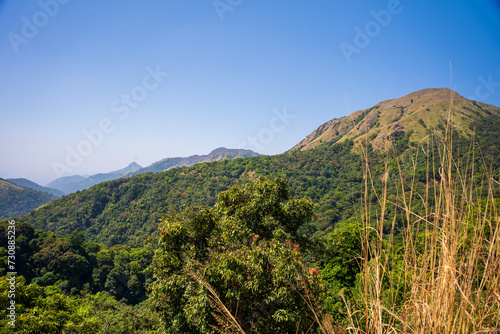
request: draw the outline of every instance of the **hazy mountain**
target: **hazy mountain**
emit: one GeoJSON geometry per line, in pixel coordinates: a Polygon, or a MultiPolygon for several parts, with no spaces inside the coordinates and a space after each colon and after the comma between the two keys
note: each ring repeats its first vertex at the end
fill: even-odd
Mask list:
{"type": "Polygon", "coordinates": [[[66,194],[71,193],[71,189],[76,185],[86,180],[86,178],[82,176],[78,175],[74,175],[72,176],[67,176],[59,178],[47,184],[46,187],[48,187],[56,189],[66,194]]]}
{"type": "Polygon", "coordinates": [[[65,195],[64,193],[56,189],[47,187],[44,187],[36,183],[24,178],[17,178],[15,179],[7,179],[5,180],[12,183],[22,187],[29,188],[48,193],[55,196],[56,198],[61,197],[65,195]]]}
{"type": "Polygon", "coordinates": [[[133,162],[125,168],[110,172],[106,173],[101,173],[93,175],[86,177],[78,175],[72,176],[68,176],[59,178],[47,184],[47,187],[53,188],[67,194],[86,189],[91,187],[101,182],[112,180],[120,177],[127,172],[142,168],[142,167],[135,162],[133,162]]]}
{"type": "Polygon", "coordinates": [[[56,197],[48,193],[29,188],[23,187],[0,178],[0,219],[16,217],[25,214],[38,207],[56,198],[56,197]]]}
{"type": "MultiPolygon", "coordinates": [[[[118,174],[122,175],[128,172],[142,168],[142,166],[141,166],[135,162],[130,163],[127,167],[111,172],[107,173],[110,174],[118,174]]],[[[92,177],[91,175],[90,177],[92,177]]]]}
{"type": "Polygon", "coordinates": [[[176,157],[163,159],[150,165],[150,166],[126,173],[124,176],[127,177],[150,172],[155,173],[178,167],[190,166],[198,163],[220,161],[227,159],[243,158],[260,156],[261,155],[251,150],[239,149],[229,149],[224,147],[220,147],[212,151],[206,155],[194,155],[187,157],[176,157]]]}
{"type": "Polygon", "coordinates": [[[353,140],[358,145],[368,140],[375,150],[382,150],[387,147],[388,140],[395,132],[410,131],[409,142],[417,142],[426,137],[429,131],[439,135],[446,126],[450,114],[454,130],[469,139],[473,131],[473,125],[477,119],[492,116],[496,117],[500,116],[500,108],[491,105],[469,100],[445,88],[438,89],[425,89],[417,91],[400,98],[383,101],[368,109],[360,110],[341,118],[332,120],[323,124],[292,148],[292,150],[307,150],[318,146],[325,142],[336,141],[340,143],[347,140],[353,140]],[[450,103],[453,95],[453,108],[449,115],[450,103]]]}

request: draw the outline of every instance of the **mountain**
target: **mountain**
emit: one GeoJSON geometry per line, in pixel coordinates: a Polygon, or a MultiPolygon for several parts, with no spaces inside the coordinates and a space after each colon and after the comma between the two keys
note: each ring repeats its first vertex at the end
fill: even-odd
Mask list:
{"type": "Polygon", "coordinates": [[[255,157],[261,155],[251,150],[239,149],[228,149],[223,146],[212,151],[207,155],[196,155],[185,157],[166,158],[154,163],[150,166],[132,171],[125,174],[124,176],[128,177],[149,172],[155,173],[178,167],[190,166],[198,163],[220,161],[227,159],[231,159],[251,157],[255,157]]]}
{"type": "Polygon", "coordinates": [[[71,193],[73,188],[78,184],[85,181],[86,179],[85,177],[78,175],[72,175],[74,176],[69,176],[61,177],[47,184],[46,187],[48,187],[56,189],[66,194],[67,194],[71,193]]]}
{"type": "MultiPolygon", "coordinates": [[[[291,150],[283,154],[242,159],[228,159],[186,167],[172,168],[162,172],[142,174],[101,183],[90,189],[55,200],[21,218],[37,228],[66,235],[79,228],[90,240],[108,245],[125,244],[139,247],[147,237],[157,232],[158,223],[167,213],[192,205],[213,205],[219,193],[234,185],[242,185],[263,175],[268,178],[283,177],[290,186],[292,195],[299,198],[308,197],[314,202],[316,219],[300,233],[320,238],[331,232],[336,224],[358,219],[355,203],[363,196],[364,182],[363,160],[356,149],[365,139],[372,145],[367,145],[367,157],[376,176],[373,182],[381,182],[386,170],[411,172],[418,187],[414,191],[425,191],[427,159],[435,158],[432,163],[439,166],[439,155],[435,146],[426,146],[424,150],[434,149],[433,155],[419,154],[415,161],[411,158],[405,159],[403,153],[409,156],[422,148],[415,143],[429,135],[436,139],[431,145],[439,145],[439,138],[446,125],[451,110],[452,127],[459,138],[455,141],[458,154],[467,154],[471,147],[469,139],[474,130],[476,140],[474,149],[482,153],[467,157],[478,169],[485,162],[491,163],[492,170],[497,171],[500,167],[500,108],[468,100],[456,94],[450,110],[451,91],[446,89],[426,89],[408,95],[402,98],[382,102],[373,107],[324,124],[291,150]],[[396,153],[384,149],[389,142],[388,137],[393,146],[399,148],[396,153]]],[[[391,174],[388,178],[388,193],[393,195],[400,191],[396,186],[400,180],[391,174]]],[[[170,166],[180,166],[180,160],[169,160],[170,166]]],[[[216,150],[211,157],[216,158],[218,154],[233,154],[216,150]]],[[[198,161],[200,156],[192,156],[191,161],[198,161]]],[[[478,178],[485,170],[475,173],[478,178]]],[[[382,189],[382,184],[374,184],[382,189]]],[[[439,175],[433,177],[438,181],[439,175]]]]}
{"type": "Polygon", "coordinates": [[[394,133],[404,131],[412,131],[408,138],[410,143],[420,142],[431,131],[435,134],[443,131],[446,125],[449,114],[451,101],[453,97],[453,107],[450,115],[454,129],[466,138],[471,138],[475,121],[489,116],[500,117],[500,108],[490,105],[466,99],[450,90],[445,88],[439,89],[425,89],[417,91],[400,98],[383,101],[368,109],[360,110],[341,118],[331,120],[321,125],[303,140],[294,146],[291,150],[305,150],[317,147],[323,143],[332,141],[341,142],[348,140],[352,140],[358,145],[368,140],[376,151],[384,150],[387,146],[388,141],[394,133]]]}
{"type": "Polygon", "coordinates": [[[56,199],[56,197],[48,193],[20,186],[0,178],[0,219],[10,218],[20,216],[27,213],[36,208],[52,200],[56,199]]]}
{"type": "Polygon", "coordinates": [[[14,179],[6,179],[6,182],[7,181],[22,187],[29,188],[48,193],[58,198],[63,196],[66,195],[62,192],[56,189],[52,188],[44,187],[36,183],[24,178],[18,178],[14,179]]]}
{"type": "Polygon", "coordinates": [[[118,174],[122,175],[128,172],[143,168],[141,166],[135,162],[133,162],[126,167],[122,169],[117,170],[109,173],[107,174],[118,174]]]}
{"type": "Polygon", "coordinates": [[[91,187],[101,182],[112,180],[120,177],[126,173],[143,167],[134,162],[124,168],[111,172],[105,173],[101,173],[93,175],[86,177],[78,175],[72,176],[62,177],[55,180],[46,185],[48,187],[53,188],[58,190],[64,193],[64,194],[68,194],[90,188],[91,187]]]}
{"type": "Polygon", "coordinates": [[[147,167],[142,167],[134,162],[125,168],[107,173],[101,173],[85,177],[77,175],[75,176],[62,177],[51,182],[47,186],[58,190],[66,194],[87,189],[99,183],[116,179],[122,177],[129,177],[150,172],[155,173],[178,167],[189,166],[199,163],[207,162],[220,161],[227,159],[231,159],[260,156],[259,154],[251,150],[239,149],[229,149],[221,147],[214,150],[207,155],[196,155],[185,157],[166,158],[154,163],[147,167]]]}

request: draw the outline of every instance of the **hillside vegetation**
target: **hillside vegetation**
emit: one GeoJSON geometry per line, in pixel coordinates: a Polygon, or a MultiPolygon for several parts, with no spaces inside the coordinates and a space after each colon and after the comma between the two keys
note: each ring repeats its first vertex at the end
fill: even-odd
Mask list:
{"type": "Polygon", "coordinates": [[[145,239],[156,231],[159,221],[165,213],[192,205],[214,205],[218,193],[236,184],[243,184],[256,179],[260,174],[272,178],[280,176],[285,178],[291,184],[293,196],[310,196],[319,205],[318,214],[326,216],[319,217],[317,231],[323,231],[343,217],[353,213],[352,209],[348,210],[352,199],[360,196],[362,176],[360,158],[350,153],[353,143],[347,142],[341,145],[330,146],[307,152],[293,152],[271,157],[267,156],[203,164],[169,170],[158,174],[143,174],[131,178],[115,180],[97,185],[88,190],[69,195],[32,212],[19,220],[32,224],[34,227],[65,235],[77,228],[81,229],[89,239],[109,245],[126,244],[139,247],[145,239]]]}
{"type": "Polygon", "coordinates": [[[51,194],[33,189],[20,186],[2,179],[0,179],[0,219],[19,216],[25,214],[38,207],[52,200],[58,198],[51,194]]]}
{"type": "Polygon", "coordinates": [[[17,178],[15,179],[7,179],[6,181],[20,186],[25,188],[29,188],[48,193],[53,195],[58,198],[64,196],[64,193],[56,189],[47,187],[40,186],[40,185],[27,179],[21,178],[17,178]]]}

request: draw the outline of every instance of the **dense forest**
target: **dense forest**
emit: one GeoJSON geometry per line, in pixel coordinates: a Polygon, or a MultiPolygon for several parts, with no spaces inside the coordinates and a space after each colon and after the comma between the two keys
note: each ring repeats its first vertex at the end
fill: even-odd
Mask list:
{"type": "MultiPolygon", "coordinates": [[[[361,140],[338,137],[307,150],[293,150],[283,154],[206,163],[109,181],[53,201],[23,217],[16,218],[17,320],[16,332],[49,333],[146,333],[150,332],[183,333],[316,333],[435,332],[492,332],[500,327],[500,265],[499,195],[500,150],[500,117],[482,113],[467,129],[468,136],[451,121],[425,126],[427,132],[423,140],[414,141],[412,128],[393,132],[386,140],[386,151],[374,148],[368,136],[361,140]]],[[[1,305],[8,305],[7,248],[2,247],[1,305]]],[[[9,220],[0,224],[2,245],[6,245],[9,220]]],[[[360,124],[368,112],[352,121],[360,124]]],[[[0,317],[7,318],[6,307],[2,307],[0,317]]]]}

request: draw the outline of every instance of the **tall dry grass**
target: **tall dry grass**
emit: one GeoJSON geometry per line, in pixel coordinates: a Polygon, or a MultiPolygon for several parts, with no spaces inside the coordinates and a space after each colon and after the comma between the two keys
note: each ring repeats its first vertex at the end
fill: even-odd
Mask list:
{"type": "MultiPolygon", "coordinates": [[[[474,152],[473,137],[468,157],[458,161],[453,153],[454,149],[451,115],[453,108],[453,96],[451,96],[447,127],[439,149],[435,152],[429,142],[423,144],[418,154],[424,154],[427,162],[427,181],[424,193],[416,191],[415,173],[404,173],[399,161],[399,193],[396,200],[390,200],[387,194],[388,184],[387,172],[382,189],[376,189],[374,176],[369,168],[365,148],[365,189],[362,219],[365,233],[361,237],[365,264],[362,270],[357,299],[346,301],[349,325],[346,329],[352,333],[500,333],[500,258],[499,203],[493,192],[500,184],[490,172],[482,182],[478,184],[475,172],[475,156],[482,152],[474,152]],[[388,217],[385,213],[390,206],[404,214],[403,248],[399,249],[394,248],[394,231],[396,216],[388,217]],[[379,202],[376,208],[371,206],[369,198],[375,192],[379,202]],[[374,230],[377,236],[375,242],[368,237],[374,230]],[[376,219],[371,218],[374,209],[380,213],[376,219]],[[391,232],[385,235],[384,230],[391,225],[391,232]]],[[[413,172],[417,170],[417,159],[413,159],[413,172]]],[[[484,160],[483,170],[487,170],[484,160]]]]}
{"type": "MultiPolygon", "coordinates": [[[[302,296],[312,312],[318,325],[317,331],[323,333],[383,334],[388,333],[500,333],[500,199],[494,196],[499,193],[500,183],[491,170],[479,183],[476,177],[476,155],[481,156],[472,137],[467,158],[456,159],[452,131],[453,96],[451,96],[447,127],[438,150],[433,150],[432,135],[423,143],[417,154],[424,154],[426,162],[426,182],[424,192],[416,190],[417,157],[412,157],[413,173],[404,172],[402,165],[398,159],[398,194],[395,200],[388,195],[389,177],[387,163],[382,187],[376,186],[379,175],[373,175],[368,162],[367,147],[361,149],[365,162],[364,174],[365,190],[362,206],[363,232],[361,236],[363,267],[357,287],[357,296],[353,299],[344,299],[347,308],[346,325],[342,328],[333,323],[330,316],[323,311],[317,297],[307,294],[302,296]],[[396,210],[404,214],[404,226],[401,246],[396,248],[396,216],[385,214],[396,210]],[[370,198],[374,193],[378,204],[374,206],[370,198]],[[374,211],[379,213],[376,219],[372,219],[374,211]]],[[[213,306],[219,314],[220,332],[242,332],[235,319],[215,297],[213,306]]],[[[486,162],[482,160],[482,171],[488,170],[486,162]]]]}

